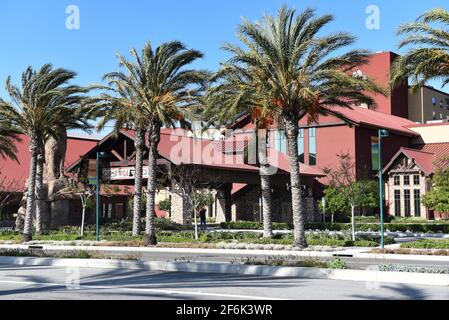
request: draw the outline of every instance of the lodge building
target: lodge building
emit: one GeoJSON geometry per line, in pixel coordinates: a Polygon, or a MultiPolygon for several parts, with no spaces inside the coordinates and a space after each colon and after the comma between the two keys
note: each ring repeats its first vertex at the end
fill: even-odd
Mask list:
{"type": "MultiPolygon", "coordinates": [[[[316,122],[310,124],[305,117],[299,121],[298,153],[300,157],[300,170],[304,201],[308,221],[317,221],[321,219],[317,205],[329,180],[323,172],[323,168],[336,168],[338,164],[337,154],[347,153],[355,160],[357,178],[368,177],[376,179],[377,172],[372,170],[372,142],[380,129],[387,129],[391,135],[383,141],[382,158],[385,183],[385,206],[389,215],[422,217],[430,220],[444,218],[446,213],[429,212],[421,203],[422,198],[431,187],[430,180],[437,169],[448,164],[443,160],[449,156],[449,95],[429,87],[414,92],[404,82],[387,97],[374,95],[377,106],[375,110],[363,105],[355,105],[350,109],[335,109],[341,116],[320,116],[316,122]]],[[[161,169],[181,164],[198,169],[198,182],[208,183],[212,200],[208,207],[208,216],[219,222],[241,220],[259,221],[261,217],[260,173],[258,165],[248,160],[247,153],[255,129],[248,116],[241,116],[228,129],[235,130],[229,135],[224,130],[209,130],[199,133],[181,129],[163,129],[158,149],[157,167],[161,169]]],[[[101,221],[130,217],[132,213],[130,202],[133,196],[135,155],[134,143],[135,132],[123,129],[116,138],[112,133],[99,140],[91,138],[69,137],[66,160],[68,174],[76,181],[86,181],[86,165],[100,152],[106,155],[101,161],[101,221]]],[[[287,141],[282,129],[274,127],[269,130],[267,149],[268,160],[274,173],[271,178],[274,221],[292,222],[292,214],[289,184],[290,168],[287,155],[287,141]]],[[[167,212],[157,209],[155,215],[168,218],[183,224],[191,223],[192,211],[186,200],[172,191],[170,184],[165,181],[159,185],[156,202],[169,198],[171,202],[171,209],[167,212]]],[[[371,77],[381,85],[387,86],[389,70],[397,55],[391,52],[379,52],[371,57],[368,64],[354,69],[354,74],[371,77]]],[[[27,143],[25,138],[19,146],[20,167],[9,160],[1,161],[0,170],[13,178],[22,177],[20,181],[23,185],[28,174],[29,155],[26,151],[27,143]]],[[[63,223],[69,224],[79,219],[80,205],[74,203],[71,215],[63,223]]],[[[144,181],[147,176],[148,161],[144,161],[144,181]]]]}

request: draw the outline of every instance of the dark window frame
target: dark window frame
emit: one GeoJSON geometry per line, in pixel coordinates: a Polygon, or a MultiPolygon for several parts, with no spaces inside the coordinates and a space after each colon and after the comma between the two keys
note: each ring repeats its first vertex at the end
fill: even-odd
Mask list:
{"type": "Polygon", "coordinates": [[[409,189],[405,189],[404,192],[404,213],[405,217],[410,217],[411,215],[411,193],[409,189]]]}

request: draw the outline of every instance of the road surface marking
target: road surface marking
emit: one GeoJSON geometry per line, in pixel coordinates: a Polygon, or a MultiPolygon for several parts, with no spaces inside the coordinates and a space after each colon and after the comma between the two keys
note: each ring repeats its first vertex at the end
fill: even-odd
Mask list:
{"type": "MultiPolygon", "coordinates": [[[[211,293],[196,291],[188,291],[168,290],[158,289],[136,288],[132,288],[112,286],[80,285],[80,289],[96,289],[113,290],[132,291],[139,292],[156,293],[160,293],[168,295],[191,295],[202,296],[219,297],[240,299],[263,300],[287,300],[285,299],[274,298],[257,296],[237,295],[231,294],[211,293]]],[[[60,287],[65,287],[67,286],[56,283],[33,282],[29,281],[14,281],[0,280],[0,283],[10,284],[33,285],[47,286],[60,287]]],[[[66,290],[69,291],[77,291],[75,290],[66,290]]]]}

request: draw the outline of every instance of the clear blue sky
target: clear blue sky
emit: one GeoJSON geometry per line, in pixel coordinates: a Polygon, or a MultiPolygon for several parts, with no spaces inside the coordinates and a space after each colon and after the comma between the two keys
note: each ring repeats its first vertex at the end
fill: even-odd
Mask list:
{"type": "Polygon", "coordinates": [[[299,11],[309,6],[316,8],[320,14],[331,13],[335,15],[335,22],[329,26],[328,31],[344,30],[350,32],[358,37],[357,46],[375,51],[393,50],[397,52],[395,30],[399,24],[411,21],[430,8],[439,7],[449,8],[448,0],[342,0],[338,1],[324,0],[239,0],[188,0],[139,1],[135,0],[37,0],[16,0],[12,1],[0,0],[0,95],[6,98],[3,83],[7,76],[11,75],[15,82],[19,80],[22,71],[29,65],[37,67],[49,61],[56,66],[68,68],[79,72],[77,83],[83,85],[100,82],[103,74],[117,69],[116,52],[127,53],[131,47],[141,48],[148,39],[155,45],[170,40],[177,39],[192,47],[205,52],[205,58],[196,66],[214,71],[226,56],[219,48],[226,41],[235,41],[235,31],[243,16],[255,21],[266,13],[275,14],[278,8],[283,4],[295,6],[299,11]],[[70,30],[66,28],[66,7],[73,4],[80,8],[80,30],[70,30]],[[368,16],[365,12],[368,5],[377,5],[380,10],[380,30],[370,30],[365,27],[365,22],[368,16]]]}

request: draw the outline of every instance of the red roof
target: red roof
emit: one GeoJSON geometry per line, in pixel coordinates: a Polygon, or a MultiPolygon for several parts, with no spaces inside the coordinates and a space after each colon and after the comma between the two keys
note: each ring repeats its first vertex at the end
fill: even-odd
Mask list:
{"type": "Polygon", "coordinates": [[[426,174],[430,174],[434,172],[434,167],[433,163],[435,159],[435,157],[433,153],[426,152],[415,149],[413,149],[404,147],[400,149],[409,159],[413,159],[413,160],[426,174]]]}
{"type": "Polygon", "coordinates": [[[361,107],[346,108],[338,107],[328,107],[328,109],[336,113],[341,115],[356,124],[363,126],[370,126],[384,129],[388,129],[404,135],[411,136],[418,136],[419,134],[407,128],[416,124],[413,121],[400,117],[376,111],[361,107]]]}
{"type": "MultiPolygon", "coordinates": [[[[191,137],[187,136],[187,132],[183,129],[163,129],[161,132],[161,139],[158,148],[160,156],[176,164],[180,163],[201,165],[224,169],[239,170],[255,172],[259,172],[258,166],[246,164],[244,161],[244,153],[232,154],[223,153],[221,141],[194,139],[191,137]]],[[[281,170],[286,174],[290,172],[290,167],[288,157],[284,154],[276,151],[272,149],[268,149],[269,153],[268,156],[269,163],[273,166],[281,170]]],[[[300,171],[302,175],[319,176],[324,176],[323,172],[315,168],[300,163],[300,171]]],[[[123,133],[134,140],[135,132],[131,130],[122,130],[123,133]]]]}
{"type": "Polygon", "coordinates": [[[448,165],[448,161],[444,159],[449,159],[449,143],[437,143],[433,144],[429,144],[417,145],[412,148],[402,147],[398,152],[392,159],[388,165],[384,168],[383,172],[385,173],[397,158],[399,155],[403,154],[410,159],[412,159],[415,163],[425,174],[430,175],[434,173],[440,167],[448,165]]]}
{"type": "MultiPolygon", "coordinates": [[[[29,175],[29,164],[30,160],[29,145],[29,140],[28,136],[20,135],[22,141],[16,144],[17,150],[17,156],[19,163],[9,159],[3,160],[5,159],[0,158],[0,170],[2,178],[5,177],[7,181],[15,181],[19,190],[10,190],[13,191],[18,191],[22,192],[29,175]]],[[[84,154],[97,144],[97,140],[90,138],[71,137],[69,134],[67,142],[67,149],[65,163],[67,165],[72,163],[79,159],[84,154]]]]}
{"type": "Polygon", "coordinates": [[[428,152],[434,154],[434,166],[437,168],[443,165],[447,165],[447,160],[449,157],[449,142],[445,142],[447,143],[437,143],[423,144],[414,146],[414,148],[420,150],[424,152],[428,152]]]}

